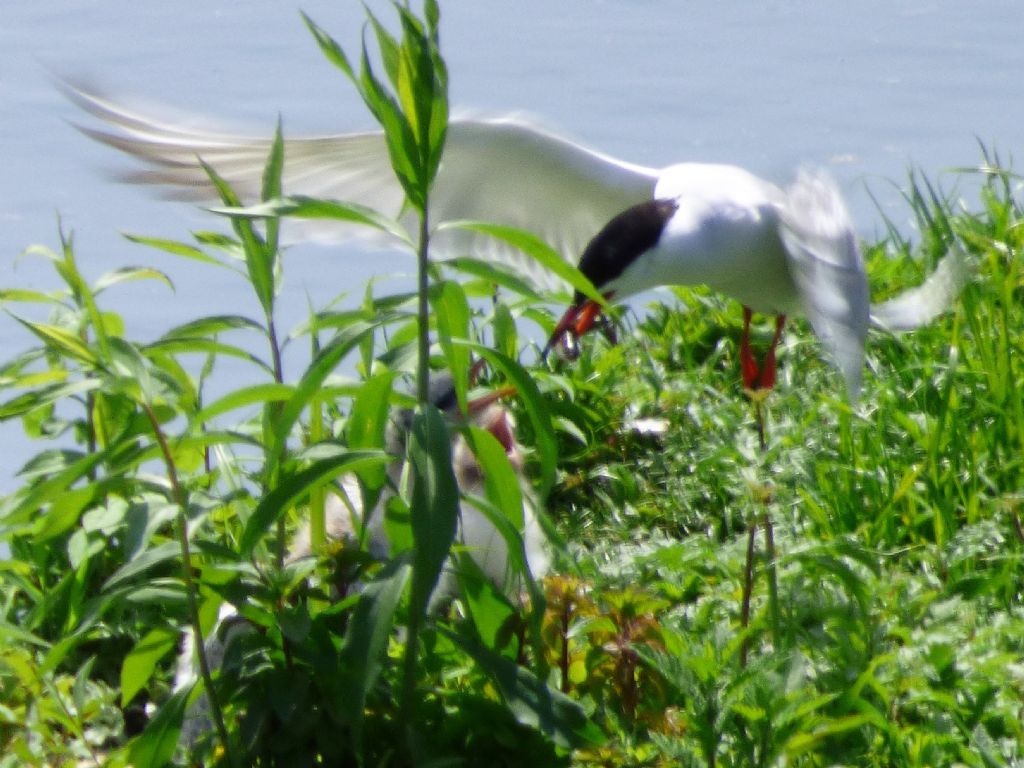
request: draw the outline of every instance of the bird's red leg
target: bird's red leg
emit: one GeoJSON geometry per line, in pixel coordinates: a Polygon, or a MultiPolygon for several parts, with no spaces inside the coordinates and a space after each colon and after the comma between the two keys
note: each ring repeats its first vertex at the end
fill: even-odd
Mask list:
{"type": "Polygon", "coordinates": [[[757,388],[760,369],[753,357],[750,345],[750,327],[752,316],[752,310],[744,305],[743,310],[743,330],[740,345],[740,359],[743,384],[745,389],[752,390],[757,388]]]}
{"type": "Polygon", "coordinates": [[[786,315],[777,315],[776,320],[775,331],[768,351],[763,361],[757,383],[757,388],[762,389],[773,389],[776,376],[776,348],[780,340],[783,329],[786,319],[786,315]]]}

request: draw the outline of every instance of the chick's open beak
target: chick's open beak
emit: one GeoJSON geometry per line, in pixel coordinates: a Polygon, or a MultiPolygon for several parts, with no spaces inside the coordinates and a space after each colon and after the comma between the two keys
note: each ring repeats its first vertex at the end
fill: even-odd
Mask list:
{"type": "Polygon", "coordinates": [[[507,453],[511,454],[517,447],[512,420],[509,414],[504,408],[497,404],[501,400],[515,395],[517,391],[514,386],[504,386],[468,401],[467,406],[468,413],[471,419],[480,426],[490,432],[504,448],[507,453]]]}

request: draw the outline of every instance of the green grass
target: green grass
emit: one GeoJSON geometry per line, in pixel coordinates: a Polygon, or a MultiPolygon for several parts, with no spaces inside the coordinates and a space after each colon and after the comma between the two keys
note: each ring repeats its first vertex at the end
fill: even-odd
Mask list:
{"type": "MultiPolygon", "coordinates": [[[[1020,179],[986,152],[978,197],[961,207],[917,175],[907,186],[907,213],[919,235],[910,243],[897,229],[866,249],[873,294],[880,299],[918,282],[955,241],[965,250],[975,274],[954,308],[932,326],[904,335],[871,334],[863,398],[855,409],[806,325],[796,321],[784,336],[779,386],[764,402],[766,446],[759,446],[752,402],[738,388],[739,307],[702,290],[686,290],[626,321],[617,347],[595,339],[576,362],[538,366],[518,327],[555,318],[512,280],[476,264],[430,268],[434,364],[465,365],[467,347],[489,357],[489,383],[515,382],[520,438],[530,450],[528,469],[558,542],[555,566],[522,608],[466,574],[469,600],[441,617],[423,616],[422,583],[450,543],[414,522],[453,506],[429,483],[397,505],[413,519],[404,536],[419,545],[382,564],[325,546],[317,564],[281,567],[280,554],[296,526],[322,510],[322,486],[353,470],[370,493],[379,488],[382,438],[371,417],[383,404],[408,402],[394,393],[400,376],[417,371],[419,297],[372,295],[349,313],[312,307],[308,322],[289,333],[275,326],[276,281],[287,265],[276,249],[276,218],[254,218],[222,187],[234,234],[180,245],[134,237],[141,244],[238,271],[263,311],[259,318],[211,313],[152,340],[136,339],[118,315],[114,283],[167,277],[148,269],[87,278],[65,236],[56,250],[34,249],[56,269],[55,289],[46,295],[8,288],[0,299],[37,347],[0,366],[0,418],[19,421],[41,450],[20,459],[22,487],[0,501],[0,538],[11,550],[0,577],[0,766],[102,764],[368,765],[705,766],[1000,766],[1024,762],[1022,451],[1022,225],[1020,179]],[[190,691],[170,691],[175,651],[182,631],[209,632],[222,602],[237,605],[253,627],[207,677],[223,722],[192,757],[174,747],[190,691]],[[279,364],[284,337],[308,345],[309,359],[291,376],[279,364]],[[228,362],[248,369],[244,384],[211,401],[228,362]],[[628,426],[637,417],[662,417],[670,426],[660,438],[639,434],[628,426]],[[329,588],[357,577],[367,588],[338,602],[329,588]],[[745,618],[745,561],[752,541],[755,566],[745,618]],[[360,372],[356,380],[336,375],[339,365],[360,372]]],[[[398,39],[373,27],[387,62],[431,48],[430,27],[407,15],[398,39]]],[[[389,79],[363,93],[373,112],[414,117],[426,102],[387,101],[389,79]]],[[[271,153],[263,209],[299,216],[312,204],[274,200],[281,159],[271,153]]],[[[421,456],[443,480],[426,409],[421,456]]],[[[352,207],[333,214],[397,226],[352,207]]],[[[503,492],[491,494],[500,514],[515,517],[503,492]]],[[[328,37],[316,29],[321,46],[336,59],[328,37]]],[[[413,169],[415,194],[430,194],[413,169]]],[[[511,483],[506,466],[487,470],[511,483]]]]}

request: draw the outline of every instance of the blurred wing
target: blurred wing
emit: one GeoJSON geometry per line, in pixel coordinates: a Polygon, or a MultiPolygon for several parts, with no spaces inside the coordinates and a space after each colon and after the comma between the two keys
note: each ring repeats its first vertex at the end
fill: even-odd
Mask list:
{"type": "Polygon", "coordinates": [[[940,315],[948,311],[971,276],[971,272],[963,253],[956,244],[939,263],[929,277],[919,286],[912,288],[893,298],[871,307],[871,323],[888,331],[908,331],[926,325],[940,315]]]}
{"type": "MultiPolygon", "coordinates": [[[[609,219],[626,208],[651,197],[658,171],[624,163],[542,130],[516,117],[491,120],[452,120],[443,159],[434,187],[430,216],[432,224],[462,220],[484,221],[529,230],[551,245],[574,264],[588,241],[609,219]]],[[[147,167],[126,175],[128,181],[172,187],[174,197],[210,201],[214,194],[197,160],[201,158],[229,181],[244,200],[257,200],[270,140],[222,133],[153,119],[80,87],[62,84],[70,99],[104,124],[102,128],[79,126],[84,133],[141,161],[147,167]]],[[[404,195],[393,174],[382,132],[368,132],[334,136],[286,140],[283,184],[287,194],[306,195],[363,204],[399,220],[403,215],[404,195]]],[[[539,288],[563,288],[561,281],[516,250],[482,234],[446,228],[431,241],[438,258],[472,255],[505,263],[531,279],[539,288]]],[[[363,228],[333,222],[292,221],[290,238],[329,241],[374,236],[363,228]]]]}
{"type": "Polygon", "coordinates": [[[790,268],[799,289],[807,317],[846,380],[851,402],[859,396],[864,362],[864,344],[869,322],[869,291],[862,258],[847,210],[833,181],[822,172],[804,170],[787,190],[785,204],[780,212],[782,237],[789,257],[790,268]]]}

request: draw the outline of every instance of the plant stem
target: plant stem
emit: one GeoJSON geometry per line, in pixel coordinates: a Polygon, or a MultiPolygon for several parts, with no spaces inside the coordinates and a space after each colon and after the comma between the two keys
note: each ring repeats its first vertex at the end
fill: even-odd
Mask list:
{"type": "MultiPolygon", "coordinates": [[[[267,331],[270,348],[274,381],[279,384],[283,383],[283,367],[276,329],[272,311],[266,311],[266,317],[267,331]]],[[[276,528],[277,536],[277,542],[275,555],[276,565],[279,570],[283,568],[286,554],[286,529],[285,518],[282,514],[278,519],[276,528]]],[[[280,403],[271,404],[271,414],[276,418],[280,411],[280,403]]],[[[269,488],[276,484],[276,478],[268,478],[269,488]]]]}
{"type": "MultiPolygon", "coordinates": [[[[429,400],[429,229],[427,214],[425,207],[420,217],[419,237],[417,253],[418,271],[418,350],[417,397],[421,410],[429,400]]],[[[418,673],[418,642],[423,608],[415,605],[410,611],[403,667],[403,678],[401,714],[405,730],[407,752],[411,764],[417,764],[418,751],[414,712],[418,673]]],[[[409,438],[407,434],[406,439],[408,445],[409,438]]]]}
{"type": "Polygon", "coordinates": [[[178,478],[175,464],[165,437],[154,412],[147,402],[140,404],[150,423],[164,459],[174,499],[178,509],[177,518],[177,532],[181,551],[182,573],[185,589],[188,614],[201,676],[215,726],[229,764],[233,766],[238,765],[230,745],[222,711],[213,686],[213,681],[204,641],[196,596],[197,589],[192,566],[188,536],[187,499],[178,478]]]}
{"type": "Polygon", "coordinates": [[[419,239],[417,255],[418,265],[418,350],[417,399],[422,406],[429,400],[429,360],[430,350],[429,327],[429,229],[427,212],[425,208],[420,218],[419,239]]]}
{"type": "MultiPolygon", "coordinates": [[[[312,552],[320,554],[326,543],[326,519],[325,504],[326,496],[325,489],[321,486],[310,492],[310,543],[312,552]]],[[[315,444],[323,440],[323,400],[319,397],[314,397],[310,405],[310,420],[309,435],[310,443],[315,444]]]]}
{"type": "MultiPolygon", "coordinates": [[[[753,584],[753,569],[756,531],[757,527],[756,520],[752,520],[748,534],[743,588],[741,604],[741,626],[744,631],[749,626],[750,608],[753,584]]],[[[739,653],[740,654],[739,663],[741,668],[746,668],[749,645],[749,637],[745,636],[742,641],[739,653]]]]}

